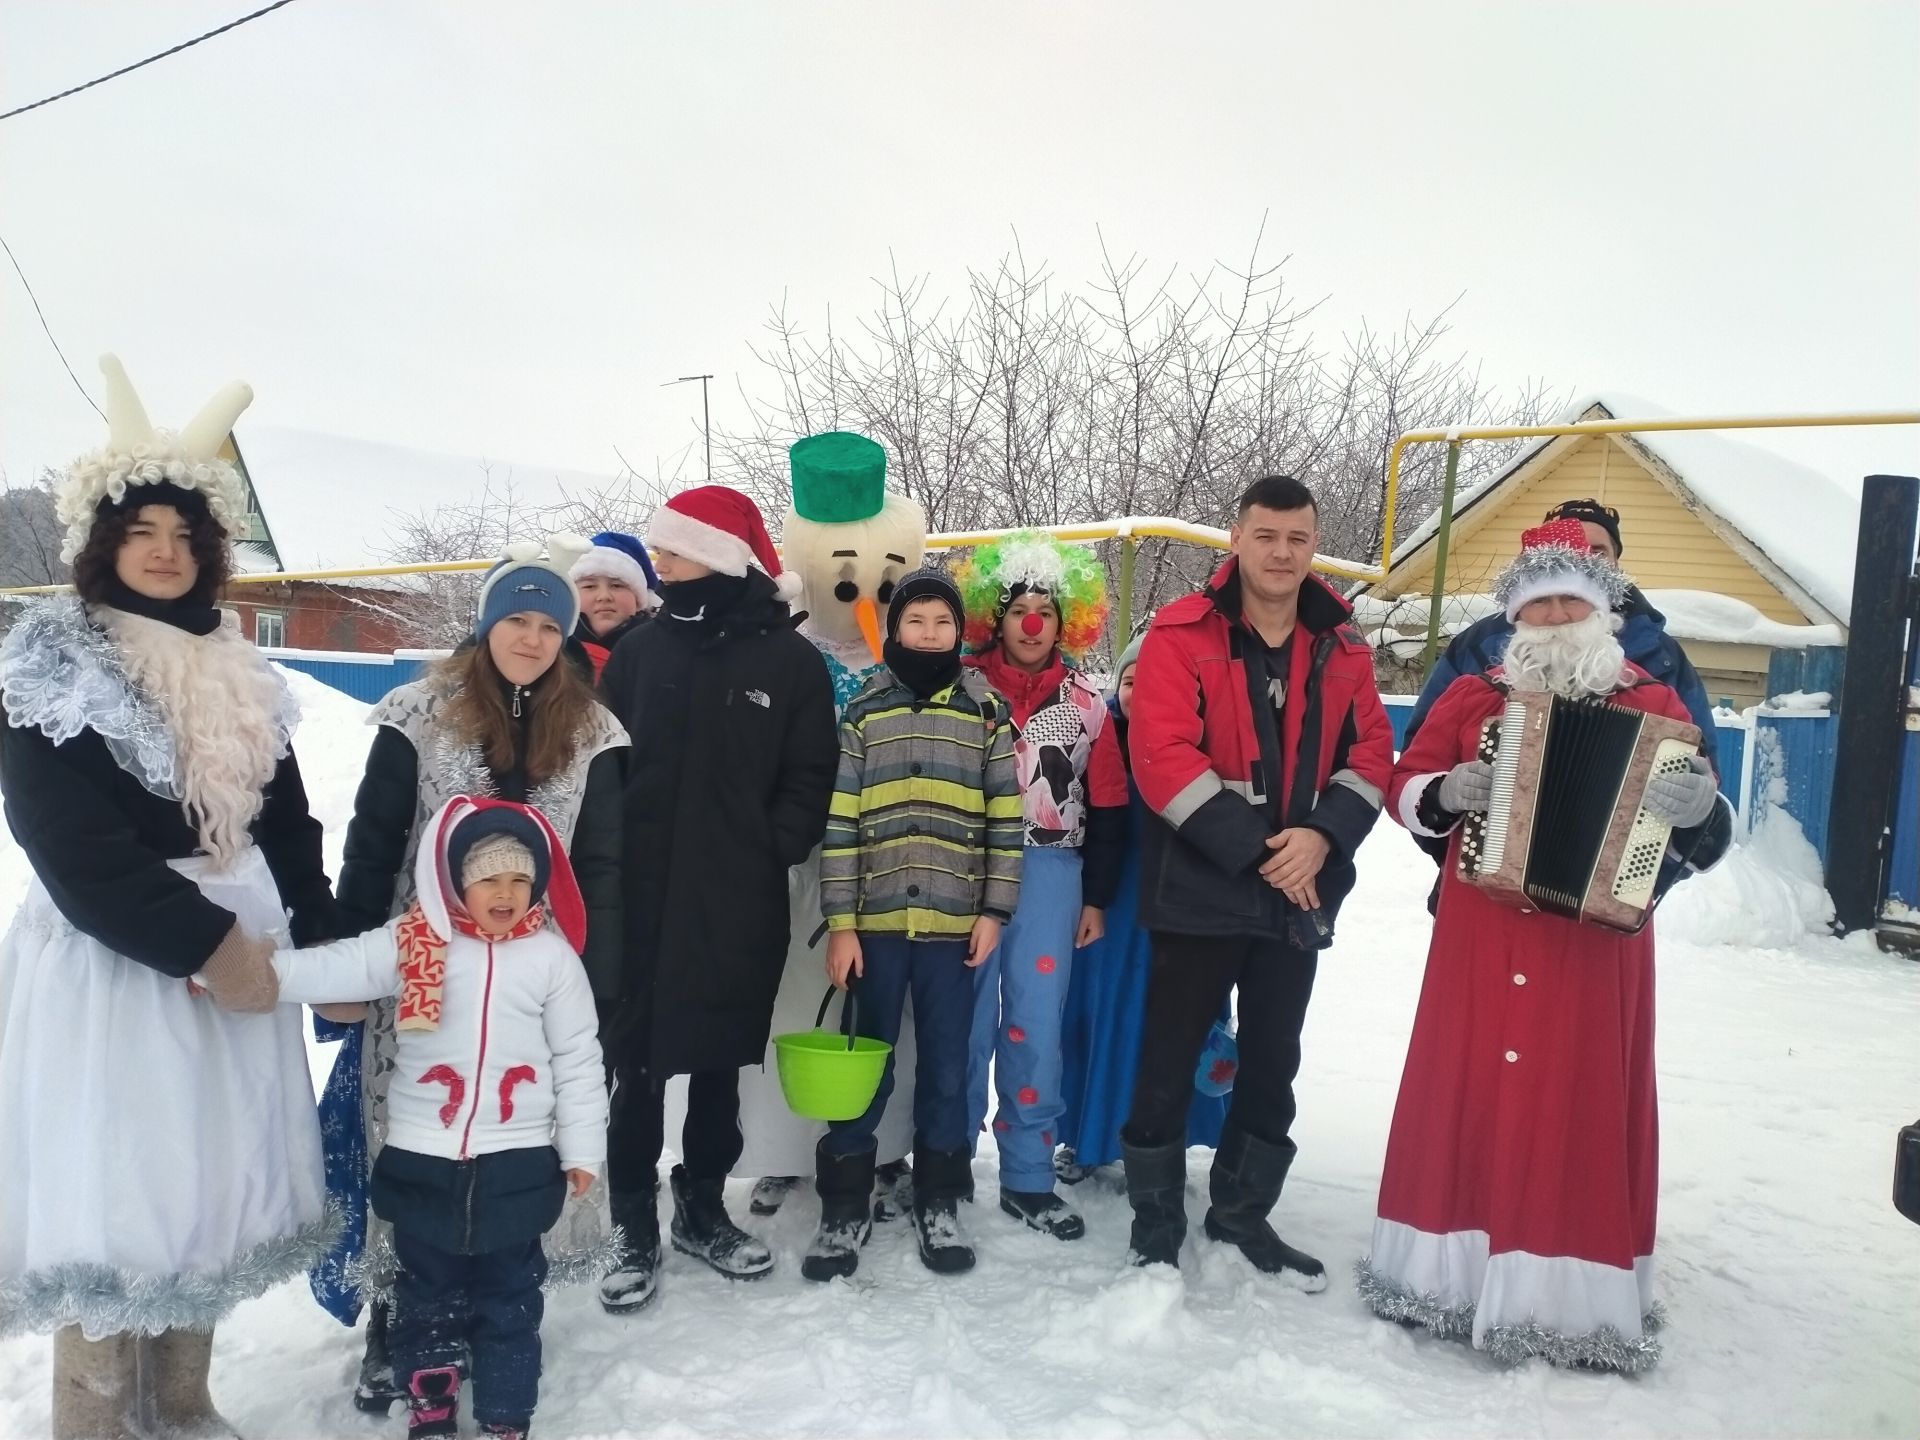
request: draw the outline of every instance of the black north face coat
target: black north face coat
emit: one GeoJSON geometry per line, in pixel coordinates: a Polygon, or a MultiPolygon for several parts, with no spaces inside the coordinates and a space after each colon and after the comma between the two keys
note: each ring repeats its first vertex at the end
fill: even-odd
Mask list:
{"type": "Polygon", "coordinates": [[[806,859],[823,835],[838,762],[838,733],[831,681],[822,655],[802,636],[767,576],[755,570],[725,613],[692,623],[663,614],[619,641],[604,672],[601,697],[627,729],[633,743],[624,807],[629,1003],[609,1047],[609,1060],[648,1070],[656,1084],[669,1075],[761,1063],[789,940],[788,869],[806,859]]]}

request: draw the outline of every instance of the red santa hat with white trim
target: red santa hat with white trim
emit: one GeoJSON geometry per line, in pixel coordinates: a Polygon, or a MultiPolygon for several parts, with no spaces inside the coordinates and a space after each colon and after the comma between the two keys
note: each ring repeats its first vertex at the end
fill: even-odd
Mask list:
{"type": "Polygon", "coordinates": [[[798,574],[784,572],[767,532],[762,513],[750,497],[729,487],[708,484],[670,497],[653,515],[646,538],[649,549],[670,551],[725,575],[743,576],[756,567],[772,578],[780,598],[789,603],[797,598],[803,585],[798,574]]]}

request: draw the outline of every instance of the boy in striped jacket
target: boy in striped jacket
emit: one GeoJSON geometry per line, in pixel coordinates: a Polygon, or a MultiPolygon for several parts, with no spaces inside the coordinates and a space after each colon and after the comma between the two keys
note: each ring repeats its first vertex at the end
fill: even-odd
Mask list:
{"type": "MultiPolygon", "coordinates": [[[[923,1262],[938,1274],[970,1270],[975,1257],[960,1231],[957,1206],[972,1191],[966,1089],[974,969],[990,956],[1018,899],[1024,835],[1009,709],[978,671],[961,667],[962,601],[945,572],[924,569],[903,578],[890,599],[883,666],[847,706],[841,725],[841,760],[821,857],[822,910],[828,927],[827,971],[834,985],[850,989],[858,1034],[894,1043],[908,995],[912,995],[917,1041],[913,1186],[916,1239],[923,1262]]],[[[853,1274],[870,1231],[876,1128],[893,1088],[893,1057],[889,1055],[877,1094],[861,1118],[833,1123],[817,1149],[816,1182],[822,1205],[820,1226],[801,1268],[808,1279],[823,1281],[853,1274]]]]}

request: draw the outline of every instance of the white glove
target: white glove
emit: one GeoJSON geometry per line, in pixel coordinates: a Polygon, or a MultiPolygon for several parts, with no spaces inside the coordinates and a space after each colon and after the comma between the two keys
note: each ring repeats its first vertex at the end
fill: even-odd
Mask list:
{"type": "Polygon", "coordinates": [[[1493,777],[1492,766],[1478,759],[1458,764],[1438,781],[1436,800],[1441,808],[1450,813],[1486,812],[1490,805],[1493,777]]]}
{"type": "Polygon", "coordinates": [[[1718,788],[1710,766],[1703,755],[1689,756],[1687,771],[1659,775],[1648,784],[1642,803],[1644,809],[1661,821],[1679,829],[1688,829],[1702,824],[1712,813],[1718,788]]]}

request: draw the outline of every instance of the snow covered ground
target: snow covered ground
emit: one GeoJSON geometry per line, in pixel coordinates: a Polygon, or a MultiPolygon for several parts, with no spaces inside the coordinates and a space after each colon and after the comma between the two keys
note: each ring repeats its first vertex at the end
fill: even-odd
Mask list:
{"type": "MultiPolygon", "coordinates": [[[[1780,876],[1806,864],[1788,830],[1765,837],[1663,912],[1660,981],[1664,1154],[1659,1288],[1672,1316],[1664,1364],[1643,1379],[1496,1367],[1468,1350],[1373,1320],[1354,1295],[1347,1268],[1366,1246],[1377,1176],[1424,957],[1431,865],[1397,829],[1384,823],[1369,842],[1338,946],[1323,960],[1300,1087],[1299,1162],[1275,1219],[1286,1236],[1325,1258],[1335,1277],[1328,1293],[1308,1297],[1261,1280],[1237,1256],[1202,1241],[1190,1243],[1179,1279],[1125,1270],[1125,1197],[1096,1178],[1079,1187],[1091,1233],[1071,1246],[1025,1232],[994,1206],[991,1154],[977,1162],[982,1200],[967,1217],[981,1256],[973,1275],[939,1282],[924,1272],[900,1226],[878,1231],[854,1285],[808,1286],[797,1272],[815,1209],[804,1195],[761,1229],[777,1248],[781,1268],[763,1283],[736,1286],[670,1255],[656,1307],[624,1322],[604,1317],[586,1292],[563,1293],[550,1304],[540,1430],[546,1436],[924,1435],[929,1436],[1547,1435],[1750,1436],[1913,1435],[1920,1420],[1920,1236],[1889,1205],[1893,1132],[1920,1113],[1920,965],[1808,934],[1821,902],[1780,876]]],[[[291,1283],[243,1307],[222,1333],[213,1376],[220,1403],[250,1438],[399,1435],[403,1426],[359,1417],[346,1400],[359,1346],[291,1283]]],[[[299,749],[336,858],[367,738],[357,704],[295,675],[308,714],[299,749]]],[[[31,1337],[0,1343],[0,1436],[44,1434],[48,1407],[47,1343],[31,1337]]],[[[0,836],[0,914],[14,903],[28,879],[19,852],[0,836]]],[[[1204,1157],[1194,1157],[1191,1178],[1204,1191],[1204,1157]]]]}

